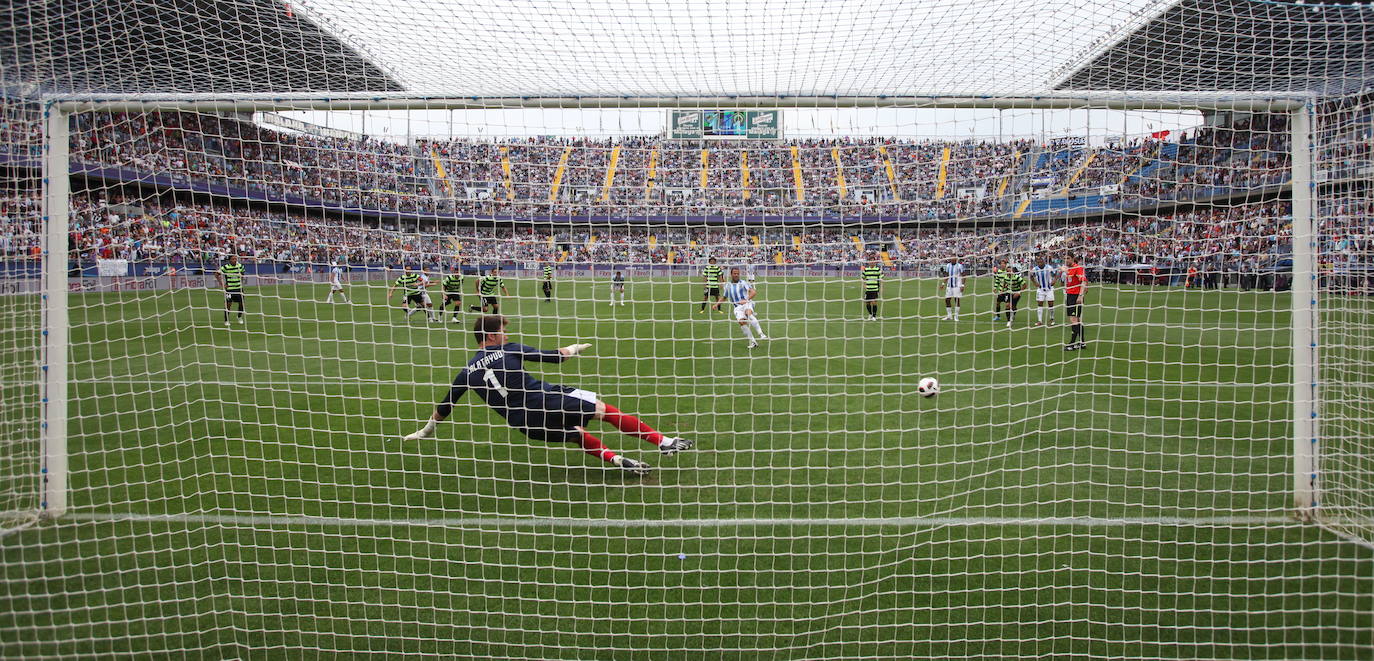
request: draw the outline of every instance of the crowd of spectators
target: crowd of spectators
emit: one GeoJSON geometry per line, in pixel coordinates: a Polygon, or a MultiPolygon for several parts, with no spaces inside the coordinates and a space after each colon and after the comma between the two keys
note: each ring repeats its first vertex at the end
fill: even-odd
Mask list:
{"type": "MultiPolygon", "coordinates": [[[[1177,211],[1075,221],[1058,229],[1012,230],[945,223],[938,227],[879,229],[865,218],[968,220],[1003,217],[1022,194],[1104,195],[1129,208],[1130,201],[1205,198],[1219,187],[1260,188],[1285,181],[1289,167],[1286,116],[1252,115],[1226,126],[1204,127],[1181,139],[1143,138],[1097,148],[1040,144],[1033,141],[912,141],[889,139],[803,139],[782,141],[690,143],[653,137],[419,141],[406,145],[383,140],[313,136],[270,129],[233,116],[187,113],[81,114],[73,128],[73,158],[84,163],[131,168],[338,205],[402,212],[414,218],[513,216],[510,220],[460,230],[423,232],[401,230],[395,220],[348,221],[162,196],[122,199],[119,187],[72,195],[71,248],[84,260],[117,258],[170,262],[212,262],[229,253],[284,265],[431,263],[528,263],[536,261],[617,264],[697,263],[709,256],[742,263],[843,264],[881,257],[901,269],[930,270],[954,254],[977,270],[1002,257],[1044,250],[1071,251],[1100,266],[1147,264],[1173,269],[1270,269],[1291,251],[1291,222],[1285,202],[1183,206],[1177,211]],[[518,220],[557,216],[653,217],[732,214],[854,221],[838,227],[811,223],[714,229],[647,223],[582,222],[577,230],[537,229],[518,220]]],[[[1374,210],[1363,198],[1336,202],[1320,212],[1326,269],[1365,264],[1373,241],[1362,223],[1374,210]]],[[[0,199],[0,254],[12,257],[39,254],[42,205],[17,182],[0,199]]],[[[1370,112],[1362,102],[1332,113],[1345,128],[1326,137],[1319,161],[1370,163],[1370,112]]],[[[37,119],[5,105],[0,138],[14,146],[41,142],[37,119]]]]}
{"type": "MultiPolygon", "coordinates": [[[[200,203],[171,203],[156,197],[130,199],[98,192],[72,196],[71,246],[79,260],[118,259],[164,263],[215,263],[231,252],[251,262],[272,262],[282,269],[320,267],[336,261],[354,265],[392,265],[407,263],[437,267],[457,262],[473,265],[500,263],[520,266],[542,261],[576,264],[628,265],[682,263],[698,264],[713,256],[727,263],[837,266],[881,259],[902,270],[932,273],[953,255],[975,270],[987,270],[1000,258],[1025,259],[1036,253],[1073,254],[1091,264],[1109,267],[1143,264],[1176,269],[1193,266],[1203,270],[1270,268],[1291,252],[1292,225],[1286,201],[1197,208],[1171,213],[1079,222],[1056,228],[962,228],[957,226],[900,228],[797,226],[694,228],[626,224],[549,230],[516,223],[439,232],[408,231],[397,228],[200,203]]],[[[10,255],[32,254],[40,243],[37,198],[13,197],[0,200],[8,230],[3,248],[10,255]]],[[[1324,251],[1363,260],[1372,237],[1353,218],[1372,209],[1367,202],[1362,208],[1347,207],[1326,222],[1324,235],[1332,238],[1324,251]]]]}
{"type": "Polygon", "coordinates": [[[359,136],[354,140],[280,131],[234,117],[192,113],[93,113],[76,116],[72,157],[85,164],[122,166],[257,191],[271,196],[294,195],[329,205],[440,217],[581,217],[630,218],[681,216],[935,220],[974,220],[1010,216],[1024,197],[1102,195],[1107,205],[1138,206],[1152,201],[1200,199],[1224,190],[1252,190],[1284,182],[1289,172],[1286,115],[1254,115],[1227,126],[1203,127],[1176,141],[1148,137],[1097,148],[1030,141],[861,139],[857,138],[692,142],[642,136],[622,138],[546,137],[498,140],[417,140],[408,144],[359,136]]]}

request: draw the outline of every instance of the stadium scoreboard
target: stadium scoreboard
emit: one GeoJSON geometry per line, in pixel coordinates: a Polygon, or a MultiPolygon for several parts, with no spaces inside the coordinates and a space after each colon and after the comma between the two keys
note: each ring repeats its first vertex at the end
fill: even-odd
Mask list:
{"type": "Polygon", "coordinates": [[[781,112],[777,110],[722,110],[700,109],[677,109],[669,111],[669,139],[779,139],[781,135],[781,112]]]}

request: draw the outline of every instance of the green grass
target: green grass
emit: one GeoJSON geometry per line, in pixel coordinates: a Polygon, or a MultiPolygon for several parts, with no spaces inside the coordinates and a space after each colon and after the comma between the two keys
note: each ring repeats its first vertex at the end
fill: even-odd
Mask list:
{"type": "Polygon", "coordinates": [[[939,291],[931,281],[892,281],[885,287],[882,322],[863,321],[855,282],[771,279],[761,284],[759,314],[773,340],[752,353],[727,315],[696,313],[700,287],[686,282],[632,282],[629,307],[607,307],[605,284],[559,282],[557,303],[537,301],[534,281],[519,281],[506,305],[515,340],[550,347],[591,340],[589,356],[536,370],[546,380],[586,388],[664,431],[696,438],[700,449],[670,459],[598,422],[592,426],[608,445],[656,465],[644,481],[619,474],[573,448],[525,440],[470,396],[432,441],[404,442],[472,351],[471,336],[457,324],[429,325],[382,305],[383,288],[353,286],[353,305],[323,305],[324,285],[253,289],[247,326],[221,327],[216,294],[191,291],[73,296],[71,516],[0,538],[0,657],[316,658],[425,656],[582,659],[790,659],[959,657],[1360,658],[1374,657],[1374,551],[1284,517],[1291,487],[1288,297],[1271,293],[1101,287],[1090,300],[1089,351],[1064,353],[1065,327],[1030,328],[1035,312],[1023,311],[1015,331],[990,321],[990,301],[977,283],[959,322],[940,321],[939,291]],[[928,401],[913,392],[921,376],[939,376],[945,391],[928,401]],[[112,513],[182,516],[174,520],[109,520],[112,513]],[[546,517],[522,525],[500,517],[546,517]]]}

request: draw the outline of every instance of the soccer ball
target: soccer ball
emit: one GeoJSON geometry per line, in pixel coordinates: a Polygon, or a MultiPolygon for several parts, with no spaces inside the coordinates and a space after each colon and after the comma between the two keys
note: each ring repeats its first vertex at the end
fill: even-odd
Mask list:
{"type": "Polygon", "coordinates": [[[925,377],[920,380],[917,387],[917,391],[921,396],[929,398],[935,396],[939,391],[939,383],[935,378],[929,377],[925,377]]]}

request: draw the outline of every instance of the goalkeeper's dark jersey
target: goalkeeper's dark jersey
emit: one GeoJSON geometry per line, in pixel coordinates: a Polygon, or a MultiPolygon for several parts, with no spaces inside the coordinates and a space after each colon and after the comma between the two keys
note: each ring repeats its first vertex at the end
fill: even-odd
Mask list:
{"type": "Polygon", "coordinates": [[[523,361],[557,363],[567,360],[558,350],[544,350],[516,343],[507,343],[500,346],[480,349],[455,378],[449,391],[438,406],[438,412],[447,418],[455,403],[470,389],[512,426],[539,440],[564,441],[576,436],[571,428],[585,424],[595,412],[594,400],[567,396],[574,388],[538,381],[523,368],[523,361]]]}
{"type": "Polygon", "coordinates": [[[220,272],[224,279],[226,292],[243,292],[244,273],[245,271],[243,263],[235,264],[224,263],[220,268],[220,272]]]}
{"type": "Polygon", "coordinates": [[[442,288],[445,293],[452,294],[461,294],[463,278],[462,274],[449,274],[444,276],[441,282],[442,288]]]}

